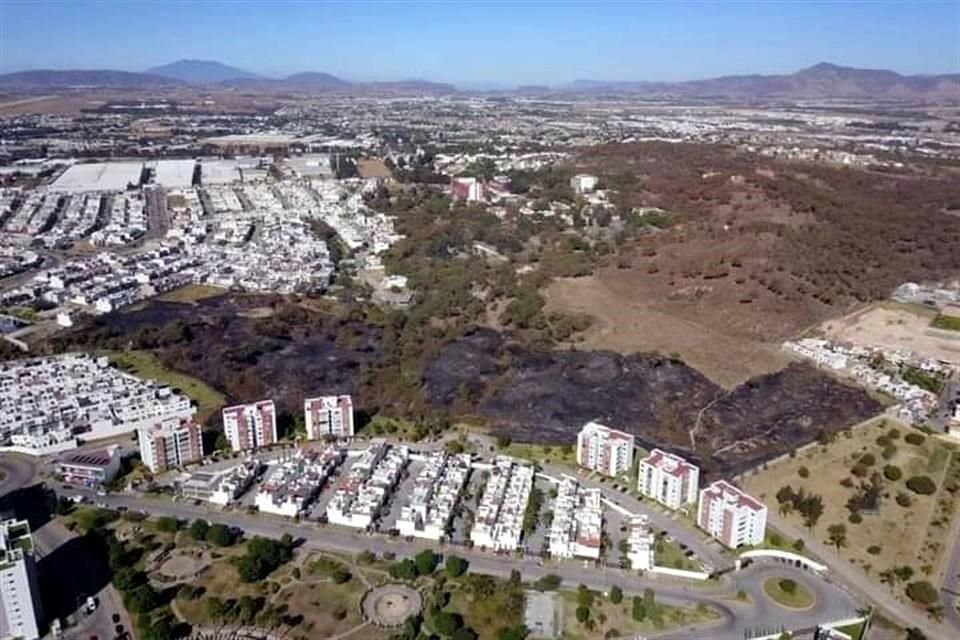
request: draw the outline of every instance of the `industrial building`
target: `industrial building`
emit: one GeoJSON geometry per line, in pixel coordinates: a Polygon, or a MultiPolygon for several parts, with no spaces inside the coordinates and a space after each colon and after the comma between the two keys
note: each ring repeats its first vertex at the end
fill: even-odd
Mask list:
{"type": "Polygon", "coordinates": [[[141,184],[144,171],[144,166],[142,162],[106,162],[98,163],[75,164],[68,167],[49,187],[50,192],[80,193],[87,192],[121,192],[131,188],[136,188],[141,184]]]}

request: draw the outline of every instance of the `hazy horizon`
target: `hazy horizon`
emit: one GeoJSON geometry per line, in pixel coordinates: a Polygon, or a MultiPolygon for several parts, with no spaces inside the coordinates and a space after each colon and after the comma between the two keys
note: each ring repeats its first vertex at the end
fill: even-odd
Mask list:
{"type": "Polygon", "coordinates": [[[307,71],[326,72],[351,81],[422,79],[465,86],[561,85],[579,79],[607,81],[685,81],[729,75],[791,73],[823,61],[851,67],[893,70],[906,75],[960,72],[960,2],[932,0],[925,2],[733,2],[535,3],[491,2],[441,3],[157,2],[117,3],[93,2],[29,2],[6,0],[0,4],[0,73],[42,69],[110,69],[139,72],[182,59],[212,60],[271,78],[307,71]]]}

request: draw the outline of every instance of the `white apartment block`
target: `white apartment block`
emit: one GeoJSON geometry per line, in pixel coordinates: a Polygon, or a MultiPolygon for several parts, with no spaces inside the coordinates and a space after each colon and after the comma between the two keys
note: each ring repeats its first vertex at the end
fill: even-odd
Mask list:
{"type": "Polygon", "coordinates": [[[354,528],[367,529],[373,524],[390,493],[394,490],[402,472],[409,460],[409,449],[404,446],[393,446],[381,441],[373,444],[361,454],[337,485],[335,492],[326,509],[326,515],[328,522],[354,528]]]}
{"type": "Polygon", "coordinates": [[[592,421],[586,424],[578,434],[577,443],[577,463],[583,467],[610,476],[616,476],[630,470],[633,464],[634,436],[624,432],[612,429],[596,422],[592,421]]]}
{"type": "Polygon", "coordinates": [[[28,521],[7,520],[0,522],[0,606],[0,639],[13,639],[34,640],[41,637],[39,630],[42,614],[42,609],[38,581],[37,566],[33,552],[33,544],[28,521]]]}
{"type": "Polygon", "coordinates": [[[279,463],[260,487],[255,498],[255,504],[261,512],[292,517],[300,516],[313,501],[332,472],[344,460],[344,452],[338,447],[330,446],[320,450],[302,448],[297,450],[292,457],[279,463]]]}
{"type": "Polygon", "coordinates": [[[437,540],[445,537],[471,469],[471,458],[469,454],[450,455],[444,452],[435,452],[427,456],[423,468],[417,476],[413,490],[402,508],[397,527],[401,535],[437,540]]]}
{"type": "Polygon", "coordinates": [[[255,449],[276,443],[278,438],[275,406],[273,400],[265,400],[254,403],[227,407],[222,410],[222,415],[224,431],[233,451],[239,451],[255,449]]]}
{"type": "Polygon", "coordinates": [[[699,468],[680,457],[655,448],[646,459],[640,460],[638,478],[638,492],[655,500],[672,509],[678,509],[685,504],[696,502],[699,485],[699,468]]]}
{"type": "Polygon", "coordinates": [[[481,500],[476,512],[470,538],[475,546],[500,551],[511,551],[519,548],[523,532],[523,521],[534,479],[534,467],[507,456],[498,456],[491,467],[481,500]]]}
{"type": "Polygon", "coordinates": [[[583,557],[596,560],[600,558],[602,537],[603,515],[600,489],[585,489],[574,476],[564,475],[560,481],[556,499],[554,503],[553,518],[548,538],[549,553],[555,558],[583,557]]]}
{"type": "Polygon", "coordinates": [[[141,428],[138,432],[139,445],[142,462],[154,473],[159,473],[169,469],[201,461],[203,457],[201,427],[192,419],[171,418],[147,427],[141,428]]]}
{"type": "Polygon", "coordinates": [[[596,189],[598,182],[597,176],[586,174],[577,174],[570,179],[570,185],[576,194],[582,194],[594,191],[596,189]]]}
{"type": "Polygon", "coordinates": [[[131,432],[167,418],[189,418],[195,411],[188,397],[173,392],[169,387],[140,379],[111,367],[106,357],[94,358],[82,352],[48,357],[31,358],[0,363],[0,441],[8,439],[20,446],[42,450],[61,444],[68,449],[76,435],[89,440],[131,432]]]}
{"type": "Polygon", "coordinates": [[[328,436],[334,436],[338,438],[350,437],[354,436],[354,419],[352,399],[350,395],[334,395],[306,399],[304,404],[305,424],[308,440],[318,440],[328,436]]]}
{"type": "Polygon", "coordinates": [[[629,531],[627,541],[628,548],[627,557],[633,570],[644,571],[651,569],[654,565],[654,535],[650,527],[648,518],[645,514],[632,517],[629,523],[629,531]]]}
{"type": "Polygon", "coordinates": [[[767,508],[757,500],[725,481],[720,480],[713,483],[701,491],[697,521],[699,526],[727,547],[734,548],[744,545],[757,545],[764,541],[767,513],[767,508]]]}

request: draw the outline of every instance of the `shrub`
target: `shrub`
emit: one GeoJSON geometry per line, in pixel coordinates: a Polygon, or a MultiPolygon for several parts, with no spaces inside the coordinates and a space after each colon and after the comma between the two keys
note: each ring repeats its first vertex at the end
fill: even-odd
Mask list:
{"type": "Polygon", "coordinates": [[[885,435],[882,435],[875,439],[875,443],[880,447],[886,447],[891,444],[891,440],[885,435]]]}
{"type": "Polygon", "coordinates": [[[467,561],[457,556],[449,556],[445,562],[445,569],[448,576],[455,578],[460,576],[466,572],[468,565],[467,561]]]}
{"type": "Polygon", "coordinates": [[[205,536],[206,541],[220,547],[224,547],[232,545],[235,541],[235,537],[230,528],[222,524],[215,524],[210,526],[205,536]]]}
{"type": "Polygon", "coordinates": [[[196,519],[191,524],[188,531],[191,537],[195,540],[205,540],[209,529],[209,524],[204,519],[196,519]]]}
{"type": "Polygon", "coordinates": [[[869,470],[867,466],[862,464],[858,463],[852,468],[851,473],[858,478],[862,478],[866,476],[869,470]]]}
{"type": "Polygon", "coordinates": [[[878,545],[872,545],[867,548],[867,552],[872,555],[878,555],[882,552],[882,547],[878,545]]]}
{"type": "Polygon", "coordinates": [[[623,596],[623,592],[619,586],[614,585],[610,591],[609,598],[612,604],[618,604],[622,602],[623,596]]]}
{"type": "Polygon", "coordinates": [[[576,617],[578,621],[582,624],[586,623],[590,617],[590,610],[588,607],[580,606],[576,608],[576,617]]]}
{"type": "Polygon", "coordinates": [[[439,557],[431,550],[425,550],[415,555],[414,560],[418,575],[423,576],[432,574],[435,570],[439,561],[439,557]]]}
{"type": "Polygon", "coordinates": [[[916,446],[921,446],[925,441],[926,437],[922,434],[914,432],[910,432],[903,438],[907,443],[916,446]]]}
{"type": "Polygon", "coordinates": [[[848,516],[848,521],[853,524],[857,524],[861,523],[863,519],[861,515],[857,512],[853,512],[848,516]]]}
{"type": "Polygon", "coordinates": [[[555,574],[547,574],[536,581],[534,585],[537,590],[542,591],[549,591],[558,589],[562,582],[562,578],[555,574]]]}
{"type": "Polygon", "coordinates": [[[163,516],[157,519],[157,529],[162,532],[169,533],[174,533],[178,531],[180,527],[180,522],[175,518],[167,516],[163,516]]]}
{"type": "Polygon", "coordinates": [[[897,451],[897,446],[891,444],[883,448],[881,455],[886,460],[890,460],[896,455],[897,451]]]}
{"type": "Polygon", "coordinates": [[[810,472],[808,468],[804,466],[801,466],[798,470],[798,475],[802,478],[806,479],[810,477],[810,472]]]}
{"type": "Polygon", "coordinates": [[[797,584],[795,580],[789,579],[781,579],[778,583],[779,587],[784,593],[791,594],[795,593],[797,588],[797,584]]]}
{"type": "Polygon", "coordinates": [[[927,605],[931,605],[939,602],[939,592],[929,581],[916,581],[907,585],[906,592],[909,597],[916,602],[927,605]]]}
{"type": "Polygon", "coordinates": [[[843,479],[840,483],[840,485],[846,488],[851,488],[855,485],[853,479],[848,476],[843,479]]]}
{"type": "Polygon", "coordinates": [[[793,542],[793,548],[798,552],[802,552],[805,547],[805,543],[803,539],[799,538],[793,542]]]}
{"type": "Polygon", "coordinates": [[[858,463],[867,466],[873,466],[876,462],[876,457],[871,453],[866,453],[860,457],[858,463]]]}
{"type": "Polygon", "coordinates": [[[920,495],[930,495],[936,492],[937,486],[935,482],[927,476],[913,476],[907,480],[906,485],[908,489],[920,495]]]}
{"type": "Polygon", "coordinates": [[[899,492],[896,498],[897,504],[904,508],[911,506],[912,502],[911,498],[907,493],[899,492]]]}
{"type": "Polygon", "coordinates": [[[896,440],[900,438],[900,432],[897,428],[892,428],[885,436],[891,440],[896,440]]]}
{"type": "Polygon", "coordinates": [[[902,470],[898,466],[894,465],[886,465],[883,470],[883,474],[886,479],[890,481],[895,482],[902,478],[902,470]]]}

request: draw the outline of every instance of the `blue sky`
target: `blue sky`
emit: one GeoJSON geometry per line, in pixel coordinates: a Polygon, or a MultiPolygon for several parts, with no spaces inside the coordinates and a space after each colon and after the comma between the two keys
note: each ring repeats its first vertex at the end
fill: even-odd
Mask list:
{"type": "Polygon", "coordinates": [[[939,73],[960,71],[960,0],[895,2],[776,2],[365,2],[149,1],[63,2],[0,0],[0,71],[46,68],[111,68],[137,71],[183,58],[213,59],[269,76],[310,70],[328,72],[353,80],[420,78],[462,84],[561,84],[580,78],[614,80],[685,80],[728,74],[790,72],[823,61],[852,66],[893,69],[905,73],[939,73]]]}

